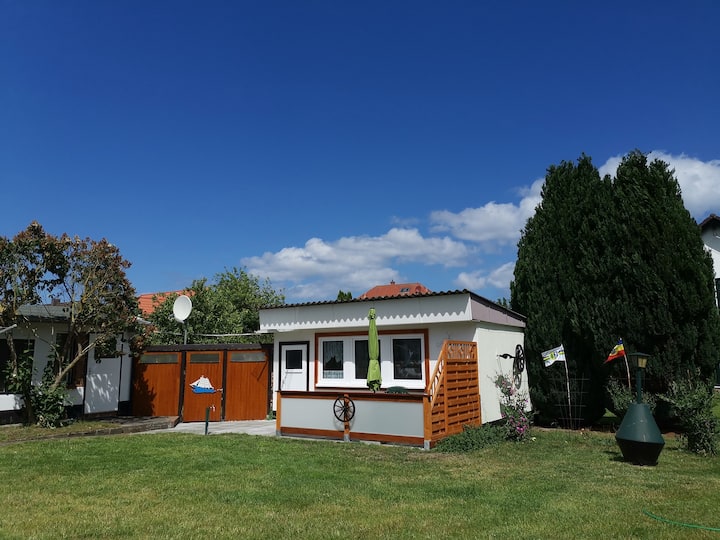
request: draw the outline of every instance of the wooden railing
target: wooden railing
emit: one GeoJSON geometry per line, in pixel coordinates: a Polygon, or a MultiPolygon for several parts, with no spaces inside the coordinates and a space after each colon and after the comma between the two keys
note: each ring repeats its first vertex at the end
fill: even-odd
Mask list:
{"type": "Polygon", "coordinates": [[[433,373],[426,388],[427,406],[425,413],[426,439],[430,436],[430,445],[447,436],[461,432],[465,425],[480,425],[481,421],[477,346],[476,342],[454,341],[445,340],[433,373]]]}

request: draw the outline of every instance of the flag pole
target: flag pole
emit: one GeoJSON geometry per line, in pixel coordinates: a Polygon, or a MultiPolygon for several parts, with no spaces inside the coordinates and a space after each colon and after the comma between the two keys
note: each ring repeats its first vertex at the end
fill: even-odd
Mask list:
{"type": "Polygon", "coordinates": [[[628,362],[627,355],[624,349],[623,350],[623,354],[626,366],[628,385],[628,386],[631,392],[632,391],[630,375],[629,364],[628,362]]]}
{"type": "Polygon", "coordinates": [[[568,408],[568,419],[570,422],[570,427],[572,428],[571,393],[570,394],[569,374],[566,357],[563,345],[561,344],[560,346],[543,352],[542,356],[545,367],[547,367],[558,361],[565,363],[566,383],[568,408]]]}
{"type": "Polygon", "coordinates": [[[573,429],[572,415],[571,406],[571,398],[569,380],[569,374],[567,364],[567,357],[564,363],[566,375],[567,398],[568,402],[568,418],[570,422],[570,428],[573,429]]]}

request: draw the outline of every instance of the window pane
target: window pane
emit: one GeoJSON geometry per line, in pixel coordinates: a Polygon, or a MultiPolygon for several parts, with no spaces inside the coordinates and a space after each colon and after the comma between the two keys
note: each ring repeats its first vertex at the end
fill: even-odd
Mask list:
{"type": "Polygon", "coordinates": [[[190,353],[190,363],[194,364],[199,363],[212,364],[220,362],[220,353],[190,353]]]}
{"type": "Polygon", "coordinates": [[[367,379],[367,372],[369,363],[368,344],[368,340],[357,340],[355,343],[355,379],[367,379]]]}
{"type": "MultiPolygon", "coordinates": [[[[355,378],[363,380],[367,379],[367,374],[369,362],[368,340],[355,340],[355,378]]],[[[378,344],[381,342],[378,339],[378,344]]],[[[380,360],[380,355],[377,359],[380,360]]],[[[380,349],[379,345],[377,349],[380,349]]]]}
{"type": "Polygon", "coordinates": [[[285,349],[285,369],[302,369],[302,363],[303,351],[296,349],[285,349]]]}
{"type": "Polygon", "coordinates": [[[323,378],[332,378],[339,379],[343,378],[343,341],[325,341],[323,344],[323,378]]]}
{"type": "Polygon", "coordinates": [[[261,352],[236,352],[230,352],[230,362],[265,362],[266,358],[265,353],[261,352]]]}
{"type": "Polygon", "coordinates": [[[396,379],[422,380],[422,367],[421,344],[420,339],[393,339],[393,355],[394,377],[396,379]]]}
{"type": "Polygon", "coordinates": [[[139,363],[144,364],[177,364],[179,360],[179,355],[176,353],[160,353],[158,354],[143,354],[140,359],[139,363]]]}
{"type": "MultiPolygon", "coordinates": [[[[56,352],[60,357],[65,354],[68,356],[62,359],[63,364],[66,364],[74,359],[82,350],[86,350],[89,343],[89,337],[86,333],[71,337],[66,333],[58,333],[56,339],[56,352]],[[68,345],[68,338],[72,341],[68,345]],[[68,346],[68,350],[64,351],[66,346],[68,346]]],[[[85,353],[65,377],[65,384],[69,387],[83,387],[85,384],[85,377],[87,361],[87,353],[85,353]]]]}

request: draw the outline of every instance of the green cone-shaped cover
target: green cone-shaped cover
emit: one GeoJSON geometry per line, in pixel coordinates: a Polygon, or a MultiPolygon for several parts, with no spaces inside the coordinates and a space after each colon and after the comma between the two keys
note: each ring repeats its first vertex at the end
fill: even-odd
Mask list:
{"type": "Polygon", "coordinates": [[[628,410],[616,434],[616,440],[626,461],[641,465],[653,465],[657,464],[658,457],[664,446],[665,442],[647,404],[643,403],[633,403],[628,410]]]}

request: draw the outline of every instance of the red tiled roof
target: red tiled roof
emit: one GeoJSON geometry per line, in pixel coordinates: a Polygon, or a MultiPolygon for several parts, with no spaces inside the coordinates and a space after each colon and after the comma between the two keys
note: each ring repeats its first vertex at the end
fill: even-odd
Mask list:
{"type": "Polygon", "coordinates": [[[143,315],[148,316],[152,314],[158,306],[164,302],[169,296],[176,296],[187,292],[185,291],[171,291],[169,292],[165,292],[147,293],[139,295],[138,300],[139,307],[143,315]]]}
{"type": "Polygon", "coordinates": [[[376,286],[359,296],[358,299],[392,297],[413,295],[418,294],[426,294],[432,292],[422,284],[418,283],[408,283],[398,284],[393,281],[387,285],[380,285],[376,286]]]}

